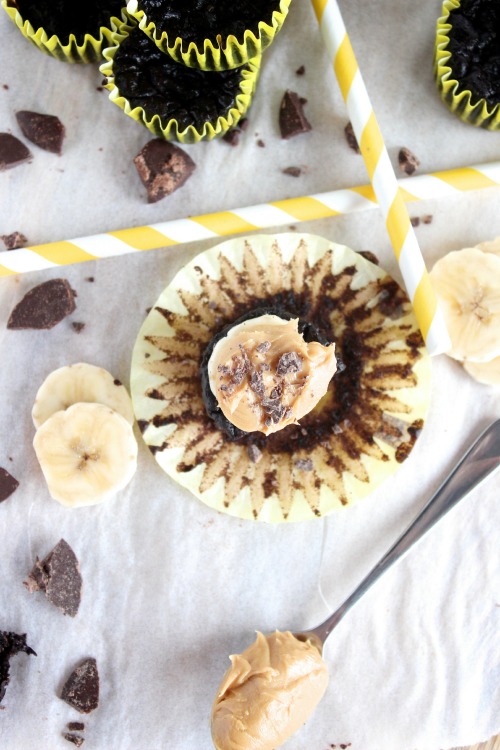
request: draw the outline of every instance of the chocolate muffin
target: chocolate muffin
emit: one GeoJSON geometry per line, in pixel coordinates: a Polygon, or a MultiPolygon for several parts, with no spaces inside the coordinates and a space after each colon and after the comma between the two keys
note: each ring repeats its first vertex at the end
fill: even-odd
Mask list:
{"type": "Polygon", "coordinates": [[[82,5],[69,0],[1,0],[2,5],[11,19],[27,39],[44,52],[64,61],[71,62],[92,62],[101,58],[103,42],[109,43],[112,33],[118,25],[127,19],[124,0],[90,0],[82,5]]]}
{"type": "Polygon", "coordinates": [[[407,295],[381,268],[347,248],[309,234],[292,233],[243,237],[223,243],[201,254],[181,270],[162,294],[144,322],[135,344],[132,361],[131,386],[134,409],[146,443],[164,471],[209,506],[234,516],[270,522],[296,521],[317,518],[369,495],[378,484],[391,475],[410,454],[423,426],[430,395],[429,360],[407,295]],[[298,421],[270,434],[229,432],[216,416],[206,396],[206,377],[203,373],[211,345],[244,316],[261,314],[263,309],[301,320],[315,339],[335,344],[338,368],[319,404],[298,421]]]}
{"type": "Polygon", "coordinates": [[[129,0],[127,11],[138,20],[141,28],[155,41],[162,50],[186,65],[207,70],[222,70],[241,66],[253,58],[260,55],[271,43],[281,28],[287,15],[291,0],[219,0],[215,3],[208,0],[129,0]]]}
{"type": "Polygon", "coordinates": [[[107,77],[106,87],[111,91],[110,99],[124,110],[127,114],[143,124],[156,135],[186,143],[208,140],[223,134],[236,125],[250,105],[260,66],[260,57],[240,68],[216,72],[189,68],[177,62],[160,50],[137,26],[128,34],[116,35],[117,45],[105,51],[106,62],[100,69],[107,77]]]}
{"type": "Polygon", "coordinates": [[[438,20],[435,57],[435,72],[438,89],[445,104],[465,122],[491,130],[500,129],[500,4],[492,0],[444,0],[442,17],[438,20]]]}

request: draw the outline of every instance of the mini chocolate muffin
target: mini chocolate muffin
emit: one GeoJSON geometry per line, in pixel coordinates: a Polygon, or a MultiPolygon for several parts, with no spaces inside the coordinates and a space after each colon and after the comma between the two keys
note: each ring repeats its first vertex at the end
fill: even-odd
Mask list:
{"type": "Polygon", "coordinates": [[[250,105],[260,66],[260,59],[253,60],[243,67],[227,71],[211,72],[186,67],[162,52],[137,26],[129,34],[117,35],[118,45],[105,51],[106,62],[100,69],[107,77],[106,87],[111,91],[110,99],[124,110],[127,114],[140,122],[155,134],[164,138],[189,143],[222,135],[237,124],[250,105]]]}
{"type": "Polygon", "coordinates": [[[385,479],[392,475],[410,454],[424,424],[430,393],[429,359],[408,296],[384,270],[348,248],[310,234],[286,233],[275,235],[256,235],[229,240],[200,254],[179,271],[148,314],[136,341],[132,357],[131,390],[135,413],[145,441],[162,470],[212,508],[242,518],[276,523],[315,519],[369,495],[385,479]],[[207,377],[204,373],[210,348],[245,317],[261,315],[265,310],[304,322],[304,335],[334,344],[338,368],[317,405],[296,422],[288,422],[281,430],[230,433],[213,413],[213,403],[206,399],[207,377]]]}
{"type": "Polygon", "coordinates": [[[262,53],[271,43],[282,26],[287,14],[291,0],[216,0],[129,0],[127,11],[138,20],[142,29],[155,41],[162,50],[186,65],[207,70],[220,70],[238,67],[262,53]]]}
{"type": "Polygon", "coordinates": [[[443,16],[438,20],[435,59],[435,72],[438,88],[442,98],[448,107],[464,121],[491,130],[500,129],[500,4],[494,0],[445,0],[443,7],[443,16]]]}
{"type": "Polygon", "coordinates": [[[71,62],[92,62],[101,58],[101,51],[103,42],[109,43],[113,31],[128,18],[126,12],[124,0],[90,0],[82,5],[70,0],[2,0],[2,5],[11,19],[21,31],[25,37],[43,51],[61,60],[71,62]]]}

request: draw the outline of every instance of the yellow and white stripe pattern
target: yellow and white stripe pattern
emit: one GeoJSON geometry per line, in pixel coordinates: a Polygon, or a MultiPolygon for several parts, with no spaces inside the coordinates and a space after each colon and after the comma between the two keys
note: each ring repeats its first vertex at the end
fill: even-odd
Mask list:
{"type": "Polygon", "coordinates": [[[448,351],[450,344],[444,321],[439,312],[436,298],[427,273],[422,255],[393,169],[341,15],[337,0],[312,0],[327,50],[331,58],[335,72],[348,112],[378,203],[384,215],[388,232],[404,281],[429,352],[432,355],[448,351]]]}
{"type": "MultiPolygon", "coordinates": [[[[39,245],[0,253],[0,277],[63,266],[90,260],[115,256],[259,230],[378,208],[378,204],[371,184],[355,187],[293,198],[216,213],[168,221],[152,225],[126,229],[85,237],[39,245]]],[[[409,177],[399,181],[401,195],[405,202],[447,197],[462,192],[500,186],[500,162],[490,163],[409,177]]]]}

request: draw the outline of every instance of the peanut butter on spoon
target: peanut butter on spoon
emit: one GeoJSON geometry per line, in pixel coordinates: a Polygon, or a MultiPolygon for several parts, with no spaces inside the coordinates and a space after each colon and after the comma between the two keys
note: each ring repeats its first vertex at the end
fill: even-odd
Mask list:
{"type": "Polygon", "coordinates": [[[307,343],[298,330],[298,319],[286,320],[276,315],[267,314],[245,321],[235,326],[215,345],[208,364],[209,385],[225,417],[240,429],[246,432],[260,431],[267,435],[298,421],[315,407],[326,392],[329,383],[337,369],[334,344],[324,346],[318,342],[307,343]]]}

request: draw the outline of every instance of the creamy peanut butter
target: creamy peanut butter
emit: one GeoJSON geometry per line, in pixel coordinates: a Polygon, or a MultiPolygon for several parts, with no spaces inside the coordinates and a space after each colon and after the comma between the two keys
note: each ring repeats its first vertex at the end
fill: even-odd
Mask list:
{"type": "Polygon", "coordinates": [[[232,664],[226,673],[219,688],[212,712],[212,739],[217,750],[274,750],[289,738],[309,717],[325,693],[328,682],[328,670],[317,648],[309,641],[300,641],[290,632],[276,632],[267,636],[257,632],[257,640],[240,655],[230,656],[232,664]]]}
{"type": "Polygon", "coordinates": [[[326,392],[328,385],[336,370],[335,345],[324,346],[317,342],[306,343],[298,330],[298,319],[285,320],[275,315],[266,314],[234,326],[215,346],[208,364],[208,373],[210,386],[225,417],[240,429],[247,432],[258,431],[269,434],[297,421],[312,410],[326,392]]]}

